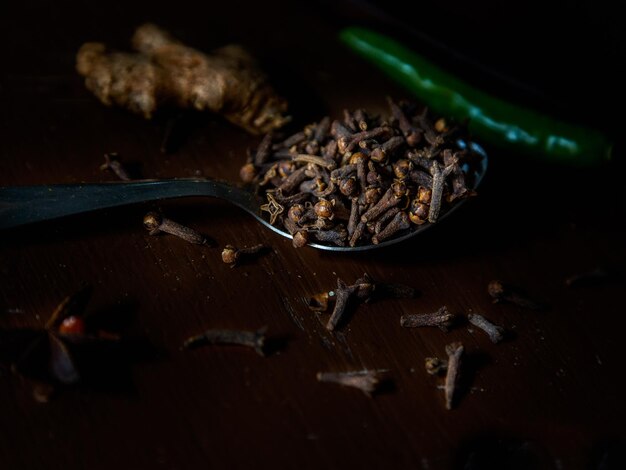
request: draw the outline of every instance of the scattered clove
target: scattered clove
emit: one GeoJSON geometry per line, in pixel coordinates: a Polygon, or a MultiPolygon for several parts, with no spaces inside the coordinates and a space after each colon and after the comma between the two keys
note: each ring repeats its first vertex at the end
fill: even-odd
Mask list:
{"type": "Polygon", "coordinates": [[[493,280],[488,285],[488,294],[494,299],[492,303],[497,303],[506,302],[514,304],[525,309],[540,310],[544,308],[543,305],[531,299],[514,287],[507,284],[505,284],[498,280],[493,280]]]}
{"type": "Polygon", "coordinates": [[[109,170],[113,172],[120,180],[125,181],[130,181],[131,177],[125,167],[115,158],[118,156],[117,153],[108,153],[104,155],[105,162],[100,166],[100,171],[109,170]]]}
{"type": "Polygon", "coordinates": [[[309,307],[314,311],[323,311],[327,309],[329,297],[335,300],[335,304],[332,314],[326,325],[327,330],[335,330],[338,325],[343,322],[348,308],[351,302],[356,301],[365,303],[375,300],[386,298],[411,298],[416,296],[416,290],[408,286],[397,284],[376,283],[366,272],[362,277],[356,280],[354,284],[348,285],[340,278],[337,279],[337,288],[332,292],[319,294],[308,301],[309,307]]]}
{"type": "Polygon", "coordinates": [[[333,331],[345,315],[348,304],[351,298],[358,289],[357,285],[348,286],[344,281],[338,278],[337,281],[337,288],[335,291],[335,306],[332,314],[326,325],[326,329],[333,331]]]}
{"type": "Polygon", "coordinates": [[[450,410],[453,408],[456,398],[460,375],[461,361],[464,350],[463,344],[457,341],[446,346],[446,352],[448,356],[448,364],[444,387],[446,404],[446,408],[450,410]]]}
{"type": "Polygon", "coordinates": [[[237,248],[232,245],[226,245],[223,250],[221,254],[223,262],[232,266],[230,267],[235,267],[242,259],[251,257],[258,254],[267,249],[266,245],[260,244],[251,247],[237,248]]]}
{"type": "Polygon", "coordinates": [[[505,332],[504,328],[503,328],[492,323],[480,314],[468,314],[468,320],[471,324],[484,331],[489,337],[492,342],[496,344],[503,340],[505,332]]]}
{"type": "Polygon", "coordinates": [[[435,223],[445,211],[459,200],[471,194],[473,168],[478,162],[472,152],[458,149],[458,133],[453,136],[450,131],[440,132],[431,125],[425,114],[416,115],[415,108],[390,102],[392,117],[387,120],[360,110],[351,113],[346,110],[343,119],[331,122],[328,117],[281,141],[275,134],[267,134],[255,154],[250,153],[240,172],[242,180],[255,186],[268,201],[261,208],[269,214],[269,223],[284,227],[295,238],[299,234],[294,246],[302,246],[313,240],[325,245],[353,246],[381,243],[400,236],[422,224],[435,223]],[[289,209],[296,204],[314,207],[322,200],[332,201],[334,217],[327,217],[314,226],[306,217],[298,220],[289,219],[289,209]],[[340,224],[348,231],[345,239],[340,224]]]}
{"type": "Polygon", "coordinates": [[[401,326],[406,328],[427,327],[431,327],[435,326],[441,329],[442,331],[447,332],[453,324],[455,319],[455,315],[449,312],[446,306],[441,306],[436,312],[424,314],[410,314],[401,316],[400,323],[401,326]]]}
{"type": "Polygon", "coordinates": [[[150,235],[156,235],[163,232],[176,236],[190,243],[195,244],[203,245],[207,244],[207,240],[203,235],[196,231],[164,217],[155,212],[150,212],[144,216],[143,223],[150,235]]]}
{"type": "Polygon", "coordinates": [[[363,391],[366,395],[371,396],[379,387],[381,383],[381,378],[378,371],[366,371],[344,372],[345,373],[322,372],[318,372],[316,376],[319,382],[334,383],[344,386],[353,387],[363,391]]]}
{"type": "Polygon", "coordinates": [[[199,335],[191,337],[184,341],[181,349],[193,349],[205,345],[239,345],[249,347],[255,350],[259,355],[264,356],[265,336],[267,328],[265,327],[255,331],[227,330],[218,330],[214,329],[208,330],[199,335]]]}

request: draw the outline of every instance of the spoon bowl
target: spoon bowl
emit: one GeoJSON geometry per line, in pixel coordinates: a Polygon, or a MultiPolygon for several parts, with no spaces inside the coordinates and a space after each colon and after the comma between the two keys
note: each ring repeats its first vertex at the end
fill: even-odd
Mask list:
{"type": "MultiPolygon", "coordinates": [[[[72,184],[5,187],[0,188],[0,230],[92,211],[151,201],[187,197],[208,196],[226,200],[246,211],[271,230],[287,238],[293,238],[288,232],[271,224],[259,209],[265,201],[251,190],[224,181],[201,178],[183,178],[181,179],[143,180],[123,182],[72,184]]],[[[434,225],[426,223],[405,230],[396,236],[381,243],[351,247],[310,243],[309,246],[320,250],[350,252],[365,251],[395,244],[413,237],[434,225]]],[[[464,169],[470,180],[469,189],[477,189],[487,169],[487,155],[480,146],[472,142],[458,141],[456,145],[469,151],[480,159],[476,169],[464,169]]],[[[460,207],[464,201],[460,200],[440,214],[439,220],[444,219],[460,207]]]]}

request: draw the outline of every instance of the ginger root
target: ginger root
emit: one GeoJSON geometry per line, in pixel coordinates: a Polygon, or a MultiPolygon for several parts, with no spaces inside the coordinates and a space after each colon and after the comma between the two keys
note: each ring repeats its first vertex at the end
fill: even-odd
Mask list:
{"type": "Polygon", "coordinates": [[[231,45],[215,50],[210,55],[186,46],[155,25],[145,24],[137,29],[132,39],[133,47],[138,53],[110,52],[103,43],[85,43],[78,52],[76,66],[79,73],[84,76],[86,86],[105,106],[117,105],[150,119],[159,106],[166,105],[212,111],[223,115],[228,120],[254,134],[266,133],[285,124],[289,119],[283,115],[287,107],[286,101],[277,95],[269,83],[266,75],[260,70],[252,57],[241,46],[231,45]]]}

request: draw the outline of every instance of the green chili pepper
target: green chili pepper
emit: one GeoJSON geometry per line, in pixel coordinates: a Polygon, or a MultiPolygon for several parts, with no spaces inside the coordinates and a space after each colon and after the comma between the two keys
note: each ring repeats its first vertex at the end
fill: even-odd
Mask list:
{"type": "Polygon", "coordinates": [[[343,42],[412,92],[422,101],[437,113],[460,121],[469,119],[469,129],[476,136],[495,145],[512,147],[516,150],[546,157],[555,161],[579,164],[594,164],[610,158],[612,146],[606,136],[595,130],[559,121],[536,111],[503,101],[471,86],[444,71],[393,39],[365,28],[352,27],[343,30],[339,36],[343,42]]]}

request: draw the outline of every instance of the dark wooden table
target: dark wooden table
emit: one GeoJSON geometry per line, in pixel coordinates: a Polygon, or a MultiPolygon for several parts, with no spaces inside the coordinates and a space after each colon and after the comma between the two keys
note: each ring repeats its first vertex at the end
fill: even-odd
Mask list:
{"type": "MultiPolygon", "coordinates": [[[[236,208],[215,200],[193,199],[127,207],[0,233],[0,353],[6,355],[17,329],[41,327],[58,303],[86,282],[95,287],[88,311],[117,319],[135,346],[127,354],[92,364],[82,385],[60,388],[48,404],[35,403],[28,385],[0,365],[0,469],[69,468],[425,468],[593,468],[622,459],[625,442],[623,338],[626,325],[620,277],[601,286],[566,288],[565,277],[602,266],[620,270],[626,260],[622,163],[585,171],[556,166],[490,149],[490,170],[479,195],[456,216],[410,242],[384,250],[353,254],[331,254],[307,248],[298,250],[236,208]],[[418,299],[381,301],[358,307],[349,324],[333,335],[323,328],[328,315],[310,313],[304,302],[309,295],[334,288],[337,275],[350,282],[366,272],[379,281],[408,283],[421,291],[418,299]],[[401,313],[434,311],[443,304],[455,313],[481,312],[513,333],[505,343],[494,346],[482,332],[462,326],[445,333],[436,329],[405,330],[398,325],[401,313]],[[266,359],[235,347],[209,347],[190,352],[178,350],[184,339],[209,327],[255,329],[266,325],[276,348],[266,359]],[[440,379],[425,374],[424,357],[444,355],[445,344],[462,340],[468,353],[466,387],[455,410],[445,411],[440,379]],[[316,383],[316,372],[387,368],[393,384],[372,399],[357,390],[316,383]],[[142,226],[142,215],[154,208],[209,235],[218,247],[197,247],[172,237],[150,237],[142,226]],[[550,308],[539,312],[492,304],[485,287],[494,278],[520,285],[550,308]],[[221,246],[267,243],[274,252],[232,270],[220,260],[221,246]]],[[[88,2],[65,6],[19,4],[1,15],[0,124],[0,185],[99,182],[114,178],[98,169],[106,152],[116,152],[145,179],[204,175],[236,181],[247,149],[259,141],[210,114],[188,117],[181,149],[167,156],[158,151],[167,122],[165,115],[150,121],[98,104],[74,70],[74,54],[83,41],[100,40],[124,48],[135,26],[148,19],[159,23],[190,44],[205,50],[236,40],[252,49],[290,100],[296,126],[358,106],[386,113],[384,96],[407,97],[403,91],[336,44],[336,27],[324,9],[298,9],[290,5],[222,5],[218,11],[186,1],[159,7],[88,2]]]]}

